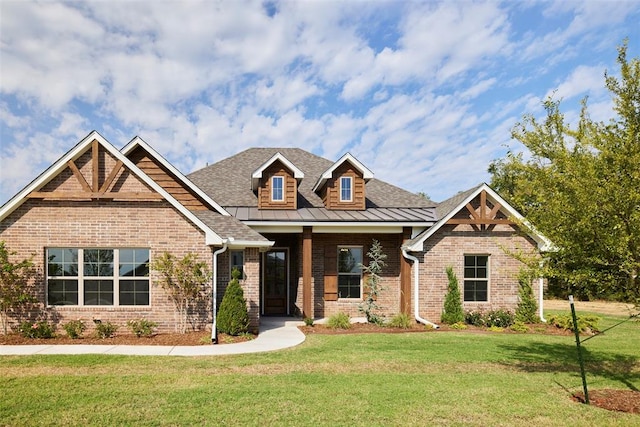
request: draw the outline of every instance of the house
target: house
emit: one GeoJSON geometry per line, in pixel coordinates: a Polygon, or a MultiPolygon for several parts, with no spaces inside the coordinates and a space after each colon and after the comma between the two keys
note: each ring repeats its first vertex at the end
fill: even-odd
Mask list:
{"type": "Polygon", "coordinates": [[[526,220],[485,183],[439,204],[375,178],[374,173],[348,152],[335,162],[296,148],[252,148],[185,176],[138,136],[119,151],[94,130],[0,209],[0,238],[21,257],[32,256],[41,276],[38,298],[43,308],[37,314],[50,313],[60,320],[92,317],[123,324],[128,319],[143,317],[158,323],[161,330],[173,330],[174,309],[161,287],[153,285],[159,276],[148,268],[148,261],[166,251],[178,256],[193,252],[214,271],[210,290],[216,303],[200,312],[201,327],[215,321],[211,313],[220,304],[232,268],[240,267],[253,330],[258,328],[261,316],[296,316],[323,318],[342,311],[357,317],[366,291],[360,264],[368,264],[367,253],[374,239],[380,242],[387,257],[382,276],[383,291],[376,300],[383,314],[412,313],[420,323],[438,322],[447,286],[446,267],[452,265],[461,283],[465,309],[514,309],[517,303],[517,275],[522,265],[508,252],[548,249],[548,241],[529,227],[520,228],[526,220]]]}

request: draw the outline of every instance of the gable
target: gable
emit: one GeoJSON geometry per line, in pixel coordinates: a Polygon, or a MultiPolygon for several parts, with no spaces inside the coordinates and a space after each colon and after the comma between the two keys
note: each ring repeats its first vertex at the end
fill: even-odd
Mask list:
{"type": "Polygon", "coordinates": [[[344,210],[364,210],[366,205],[365,180],[361,171],[352,165],[349,161],[345,161],[333,170],[331,178],[326,180],[325,185],[320,189],[320,194],[327,209],[344,210]],[[343,178],[345,178],[350,186],[349,195],[343,199],[343,178]]]}
{"type": "Polygon", "coordinates": [[[291,171],[283,162],[277,160],[266,167],[261,174],[257,190],[258,198],[258,209],[288,209],[293,210],[297,209],[297,192],[298,188],[296,179],[291,171]],[[280,187],[278,189],[281,197],[274,199],[274,178],[280,187]]]}

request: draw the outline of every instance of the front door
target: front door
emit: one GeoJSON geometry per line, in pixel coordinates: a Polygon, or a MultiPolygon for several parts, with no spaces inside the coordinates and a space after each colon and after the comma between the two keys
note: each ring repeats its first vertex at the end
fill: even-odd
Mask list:
{"type": "Polygon", "coordinates": [[[287,249],[272,249],[264,254],[263,271],[263,289],[262,314],[269,315],[288,315],[288,253],[287,249]]]}

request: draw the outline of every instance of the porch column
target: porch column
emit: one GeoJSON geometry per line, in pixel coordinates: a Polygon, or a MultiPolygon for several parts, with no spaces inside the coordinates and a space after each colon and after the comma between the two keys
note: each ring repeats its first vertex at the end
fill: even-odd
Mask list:
{"type": "Polygon", "coordinates": [[[312,227],[303,227],[303,232],[302,236],[303,240],[302,245],[302,271],[303,293],[302,297],[303,301],[302,305],[303,311],[303,318],[309,317],[313,318],[312,289],[312,227]]]}
{"type": "MultiPolygon", "coordinates": [[[[404,256],[400,255],[400,312],[409,315],[411,314],[411,264],[404,256]]],[[[401,237],[401,244],[403,244],[411,238],[411,227],[404,227],[402,236],[401,237]]]]}

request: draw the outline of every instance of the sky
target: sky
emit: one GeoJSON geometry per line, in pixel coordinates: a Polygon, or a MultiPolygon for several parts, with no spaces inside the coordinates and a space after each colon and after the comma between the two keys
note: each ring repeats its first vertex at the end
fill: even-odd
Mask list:
{"type": "Polygon", "coordinates": [[[349,151],[380,179],[439,202],[489,179],[487,169],[491,161],[523,148],[511,138],[511,130],[525,114],[543,116],[542,102],[550,96],[562,100],[561,109],[570,121],[576,119],[580,101],[587,96],[591,118],[606,121],[614,116],[610,94],[604,87],[604,72],[618,75],[617,48],[628,37],[628,58],[640,56],[640,1],[408,1],[182,1],[160,0],[69,2],[0,0],[0,206],[6,202],[94,129],[119,149],[138,135],[185,174],[252,147],[298,147],[335,161],[349,151]]]}

